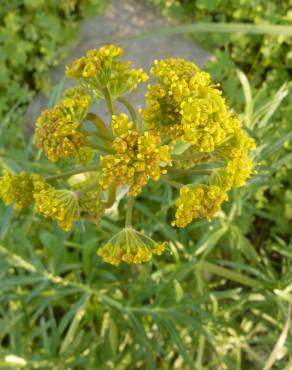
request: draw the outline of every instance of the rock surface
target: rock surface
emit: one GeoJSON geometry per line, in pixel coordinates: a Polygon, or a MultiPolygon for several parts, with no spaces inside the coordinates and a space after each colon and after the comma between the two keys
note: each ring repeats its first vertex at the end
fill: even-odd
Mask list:
{"type": "MultiPolygon", "coordinates": [[[[192,61],[201,67],[210,59],[211,54],[195,45],[191,40],[181,35],[177,35],[148,37],[144,39],[126,39],[130,35],[136,35],[143,32],[152,31],[169,25],[166,20],[157,13],[155,9],[149,2],[141,0],[113,0],[105,15],[101,16],[97,16],[84,20],[81,26],[80,42],[75,47],[70,50],[67,57],[60,66],[51,70],[51,78],[54,84],[57,84],[64,76],[65,65],[71,64],[73,60],[82,56],[90,49],[97,48],[106,43],[113,42],[125,49],[125,59],[133,61],[133,67],[141,67],[148,72],[153,60],[169,57],[181,57],[192,61]]],[[[29,106],[25,118],[25,127],[31,132],[33,129],[35,120],[43,109],[47,106],[49,99],[39,92],[29,106]]],[[[142,106],[144,101],[143,96],[145,92],[146,85],[143,90],[139,88],[139,92],[133,94],[130,98],[134,105],[138,108],[142,106]]],[[[106,116],[105,107],[99,104],[97,108],[102,116],[106,116]]],[[[74,85],[74,82],[67,80],[66,86],[74,85]]]]}

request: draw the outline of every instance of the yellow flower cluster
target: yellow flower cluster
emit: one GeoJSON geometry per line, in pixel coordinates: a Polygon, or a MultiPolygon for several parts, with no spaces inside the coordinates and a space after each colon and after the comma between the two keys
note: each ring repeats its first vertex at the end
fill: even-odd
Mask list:
{"type": "Polygon", "coordinates": [[[157,78],[160,83],[150,87],[150,91],[146,94],[147,107],[142,113],[142,117],[151,129],[155,129],[167,135],[173,140],[183,140],[189,142],[196,151],[205,152],[210,152],[225,142],[230,136],[234,134],[233,119],[224,99],[221,95],[221,91],[211,84],[210,77],[206,72],[200,70],[195,64],[186,61],[182,59],[171,58],[159,61],[155,61],[155,66],[150,70],[157,78]]]}
{"type": "Polygon", "coordinates": [[[219,151],[226,160],[227,164],[225,169],[219,171],[215,179],[214,178],[215,183],[222,187],[227,191],[234,187],[239,187],[243,185],[251,175],[253,171],[253,163],[249,156],[249,152],[255,148],[255,144],[254,140],[247,136],[242,130],[238,130],[236,136],[234,137],[222,147],[221,147],[219,151]]]}
{"type": "Polygon", "coordinates": [[[226,192],[218,186],[214,185],[203,185],[189,185],[185,186],[180,189],[180,195],[176,202],[177,210],[176,209],[175,221],[172,222],[172,225],[182,228],[186,227],[193,219],[200,218],[206,218],[210,219],[218,212],[223,201],[228,199],[226,192]]]}
{"type": "Polygon", "coordinates": [[[108,188],[113,181],[118,185],[130,185],[129,195],[136,196],[141,192],[142,188],[150,179],[158,181],[161,174],[167,172],[161,167],[161,163],[170,164],[170,160],[169,147],[166,145],[160,146],[161,141],[159,136],[146,132],[140,136],[137,131],[131,130],[132,124],[123,114],[113,118],[113,129],[119,136],[114,140],[112,145],[115,152],[114,154],[101,157],[100,163],[102,168],[103,174],[100,182],[103,188],[108,188]]]}
{"type": "Polygon", "coordinates": [[[216,86],[212,85],[209,74],[201,70],[194,64],[181,59],[170,58],[156,62],[151,71],[158,79],[158,84],[150,86],[150,90],[146,95],[147,107],[140,113],[149,128],[150,132],[157,132],[167,136],[174,142],[180,140],[191,145],[175,162],[177,167],[190,168],[196,164],[215,159],[226,159],[226,167],[218,171],[211,181],[211,185],[189,186],[182,188],[177,203],[176,219],[174,225],[184,227],[194,219],[204,217],[211,218],[219,209],[222,202],[227,199],[227,193],[231,188],[243,185],[250,176],[253,168],[248,152],[254,148],[254,142],[244,132],[237,117],[232,113],[226,104],[221,92],[216,86]]]}
{"type": "Polygon", "coordinates": [[[65,92],[64,99],[53,108],[45,110],[37,120],[35,132],[36,136],[36,142],[38,147],[43,149],[49,160],[56,161],[62,158],[70,156],[78,156],[79,149],[85,144],[86,138],[84,134],[78,131],[78,129],[82,123],[86,115],[91,102],[91,97],[85,92],[83,88],[76,87],[65,92]]]}
{"type": "Polygon", "coordinates": [[[113,115],[112,118],[112,129],[115,135],[120,136],[124,134],[126,134],[133,129],[133,123],[125,113],[121,113],[118,115],[113,115]]]}
{"type": "Polygon", "coordinates": [[[121,262],[125,262],[129,264],[139,264],[147,262],[152,258],[152,255],[160,255],[165,249],[167,245],[167,242],[159,243],[131,228],[126,228],[116,235],[105,245],[98,250],[97,254],[102,257],[104,261],[113,265],[118,266],[121,262]]]}
{"type": "Polygon", "coordinates": [[[40,177],[37,178],[35,188],[36,190],[34,194],[35,208],[36,212],[41,214],[58,222],[59,226],[64,230],[67,231],[71,230],[73,222],[79,218],[80,212],[77,194],[70,190],[65,189],[59,190],[48,184],[40,177]]]}
{"type": "Polygon", "coordinates": [[[8,170],[4,170],[3,174],[0,178],[0,198],[3,200],[4,204],[8,205],[12,203],[15,209],[18,210],[28,207],[32,203],[33,199],[33,182],[31,177],[27,172],[22,172],[16,175],[10,174],[8,170]]]}
{"type": "Polygon", "coordinates": [[[181,185],[170,179],[169,183],[181,189],[176,203],[177,209],[172,226],[185,227],[197,218],[212,218],[220,209],[221,203],[228,199],[227,193],[231,188],[243,185],[253,172],[253,165],[248,153],[255,147],[254,142],[243,130],[237,117],[227,106],[220,90],[211,82],[209,74],[203,71],[193,63],[180,59],[171,58],[155,62],[151,72],[157,79],[158,83],[149,86],[149,91],[146,95],[146,108],[140,111],[143,121],[140,129],[137,116],[130,102],[121,96],[135,89],[138,84],[147,80],[149,76],[141,69],[131,69],[131,63],[118,60],[124,50],[114,45],[106,45],[97,50],[91,50],[83,57],[75,61],[71,67],[67,67],[66,74],[78,81],[78,86],[65,91],[62,99],[55,107],[45,110],[36,122],[36,143],[51,161],[69,157],[82,164],[95,161],[95,165],[84,169],[69,171],[45,178],[35,174],[30,175],[24,172],[13,176],[5,169],[0,179],[0,196],[6,205],[12,203],[15,209],[22,209],[34,202],[36,212],[56,221],[62,229],[69,231],[75,220],[82,218],[99,224],[104,213],[116,200],[116,187],[128,186],[128,207],[125,228],[97,251],[104,261],[116,266],[122,262],[138,264],[149,261],[154,254],[159,255],[166,249],[166,243],[158,243],[129,226],[132,222],[133,198],[137,196],[150,179],[158,182],[162,174],[177,175],[210,175],[206,184],[195,184],[181,185]],[[111,127],[93,112],[88,113],[92,100],[91,96],[105,99],[111,115],[111,127]],[[69,189],[58,189],[45,181],[52,181],[69,176],[69,189]],[[133,121],[124,113],[119,113],[115,104],[116,99],[128,109],[133,121]],[[221,167],[214,169],[208,163],[214,161],[221,167]],[[94,130],[87,129],[86,121],[94,125],[94,130]],[[95,156],[95,150],[106,154],[95,156]],[[205,164],[203,168],[195,166],[205,164]]]}
{"type": "Polygon", "coordinates": [[[117,57],[121,56],[124,52],[122,48],[110,44],[102,47],[98,50],[94,49],[87,52],[86,56],[74,61],[72,67],[67,67],[66,72],[67,76],[71,77],[85,84],[93,93],[95,98],[99,99],[103,97],[103,89],[107,88],[113,98],[124,95],[126,93],[135,89],[139,83],[144,82],[148,79],[147,74],[141,69],[131,69],[131,62],[128,63],[117,60],[117,57]]]}
{"type": "MultiPolygon", "coordinates": [[[[12,203],[15,209],[20,210],[29,206],[34,202],[35,211],[58,222],[59,226],[66,231],[70,230],[74,221],[80,218],[88,219],[98,224],[105,211],[105,204],[101,199],[101,195],[102,189],[96,184],[96,188],[82,192],[91,183],[92,185],[92,177],[87,181],[83,181],[73,187],[75,191],[66,189],[57,189],[46,182],[42,176],[35,174],[31,175],[25,172],[14,175],[10,174],[7,170],[3,170],[3,174],[0,178],[0,197],[6,205],[12,203]]],[[[97,183],[96,177],[95,182],[97,183]]]]}

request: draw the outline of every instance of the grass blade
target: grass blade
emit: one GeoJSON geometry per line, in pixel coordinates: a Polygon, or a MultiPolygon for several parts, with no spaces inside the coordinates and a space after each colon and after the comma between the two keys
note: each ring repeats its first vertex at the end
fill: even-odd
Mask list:
{"type": "Polygon", "coordinates": [[[277,360],[279,352],[281,352],[287,337],[291,321],[292,305],[292,301],[291,301],[288,308],[288,312],[286,321],[283,329],[274,347],[272,352],[267,361],[263,369],[264,370],[270,370],[273,366],[274,364],[277,360]]]}
{"type": "Polygon", "coordinates": [[[185,24],[173,27],[166,27],[160,28],[156,30],[147,32],[143,32],[135,35],[130,35],[121,39],[133,39],[138,40],[145,39],[151,37],[159,37],[185,33],[230,33],[253,34],[283,35],[292,36],[292,27],[287,25],[259,25],[248,23],[234,23],[232,22],[228,23],[220,22],[216,23],[208,22],[199,22],[195,23],[185,24]]]}

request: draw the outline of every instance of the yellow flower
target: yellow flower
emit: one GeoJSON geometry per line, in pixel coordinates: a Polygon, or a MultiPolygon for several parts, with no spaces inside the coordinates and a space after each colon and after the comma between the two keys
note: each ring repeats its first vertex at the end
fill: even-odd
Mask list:
{"type": "Polygon", "coordinates": [[[114,61],[112,68],[112,72],[113,72],[111,76],[108,84],[108,88],[113,99],[114,99],[136,89],[138,84],[142,83],[147,81],[149,77],[143,70],[142,68],[136,69],[131,68],[131,62],[126,63],[121,61],[114,61]]]}
{"type": "Polygon", "coordinates": [[[172,223],[172,225],[182,228],[187,226],[193,219],[200,218],[205,218],[211,219],[220,209],[222,202],[228,199],[226,192],[218,186],[214,185],[189,185],[183,186],[180,190],[180,195],[176,202],[177,210],[176,209],[175,219],[172,223]]]}
{"type": "Polygon", "coordinates": [[[236,130],[241,129],[238,125],[234,123],[235,118],[227,106],[220,90],[215,86],[211,84],[210,75],[200,69],[194,64],[181,59],[171,58],[155,62],[155,66],[150,71],[157,77],[159,84],[150,86],[150,90],[146,95],[147,108],[140,113],[150,130],[156,130],[165,134],[175,141],[180,140],[186,141],[192,144],[193,149],[200,152],[212,152],[226,142],[231,136],[236,134],[236,130]]]}
{"type": "Polygon", "coordinates": [[[121,135],[113,141],[114,154],[101,157],[100,163],[102,168],[103,174],[100,182],[103,188],[108,188],[113,181],[118,185],[130,185],[130,195],[136,196],[141,192],[142,188],[150,179],[158,181],[161,174],[166,172],[161,166],[161,162],[170,164],[169,146],[160,146],[160,137],[146,132],[141,136],[135,131],[128,131],[124,133],[125,129],[124,123],[129,124],[128,120],[123,117],[121,125],[115,118],[114,123],[118,127],[114,129],[116,133],[121,133],[121,135]]]}
{"type": "Polygon", "coordinates": [[[3,200],[4,204],[8,205],[12,203],[14,208],[18,210],[28,207],[32,203],[33,199],[33,182],[31,177],[28,173],[22,172],[16,175],[10,174],[8,170],[4,170],[3,174],[0,178],[0,197],[3,200]]]}
{"type": "Polygon", "coordinates": [[[59,226],[66,231],[71,230],[73,222],[79,218],[80,212],[77,194],[70,190],[65,189],[59,190],[46,183],[40,179],[38,179],[38,183],[36,187],[36,190],[33,195],[35,202],[35,208],[36,212],[41,214],[54,220],[58,222],[59,226]]]}
{"type": "Polygon", "coordinates": [[[215,180],[221,186],[226,190],[230,190],[231,187],[239,187],[243,185],[251,175],[253,171],[253,163],[249,156],[249,152],[255,148],[255,144],[254,140],[249,137],[244,133],[242,129],[238,129],[235,136],[231,140],[221,147],[219,151],[223,156],[227,162],[226,168],[218,172],[218,175],[215,180]]]}
{"type": "Polygon", "coordinates": [[[124,53],[122,48],[110,44],[102,47],[98,50],[94,49],[87,52],[86,56],[74,61],[72,67],[67,67],[66,72],[67,76],[72,77],[78,81],[83,83],[92,91],[95,98],[98,99],[102,98],[104,93],[103,89],[107,88],[113,99],[135,89],[139,83],[144,82],[148,79],[147,74],[141,69],[132,69],[130,62],[126,63],[116,59],[124,53]]]}
{"type": "Polygon", "coordinates": [[[63,95],[64,95],[63,102],[64,107],[71,110],[72,115],[74,116],[76,120],[83,120],[92,101],[91,97],[82,86],[76,86],[66,90],[63,95]]]}
{"type": "Polygon", "coordinates": [[[113,115],[112,118],[112,129],[114,133],[118,136],[120,136],[127,133],[132,130],[133,126],[133,122],[130,121],[128,116],[124,113],[120,113],[119,115],[113,115]]]}
{"type": "Polygon", "coordinates": [[[118,266],[121,262],[125,262],[129,264],[139,264],[147,262],[152,258],[152,255],[160,255],[165,249],[167,245],[167,242],[159,243],[155,242],[154,240],[143,234],[131,228],[125,228],[113,237],[107,244],[100,248],[98,250],[97,254],[102,257],[104,261],[113,265],[118,266]]]}
{"type": "Polygon", "coordinates": [[[84,120],[91,102],[91,97],[85,92],[83,88],[76,87],[66,91],[63,100],[53,108],[45,110],[37,120],[35,133],[37,146],[43,149],[50,161],[55,161],[68,156],[78,157],[78,153],[81,147],[85,145],[86,138],[84,134],[78,131],[84,120]]]}

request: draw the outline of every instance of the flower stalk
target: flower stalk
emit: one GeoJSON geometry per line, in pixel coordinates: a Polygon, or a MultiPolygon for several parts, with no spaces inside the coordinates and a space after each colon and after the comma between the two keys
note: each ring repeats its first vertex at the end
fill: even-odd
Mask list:
{"type": "Polygon", "coordinates": [[[120,98],[117,98],[117,101],[124,105],[128,110],[132,119],[133,120],[135,129],[138,131],[140,130],[140,127],[137,115],[135,111],[135,110],[130,102],[126,99],[122,97],[118,97],[120,98]]]}
{"type": "Polygon", "coordinates": [[[134,197],[129,195],[128,196],[127,208],[125,224],[125,228],[131,228],[132,226],[132,217],[134,201],[134,197]]]}
{"type": "Polygon", "coordinates": [[[59,174],[49,176],[45,177],[45,180],[48,181],[52,181],[68,177],[78,174],[84,173],[92,171],[95,171],[101,168],[97,165],[92,165],[94,166],[90,166],[79,169],[69,171],[59,174]]]}
{"type": "Polygon", "coordinates": [[[108,107],[110,113],[113,115],[115,114],[115,111],[111,96],[109,91],[108,87],[104,87],[106,88],[103,88],[103,92],[106,103],[108,107]]]}
{"type": "Polygon", "coordinates": [[[109,128],[103,120],[97,114],[93,113],[88,113],[86,116],[85,120],[87,120],[93,123],[97,130],[101,138],[110,141],[112,141],[113,138],[111,134],[110,133],[109,128]]]}

